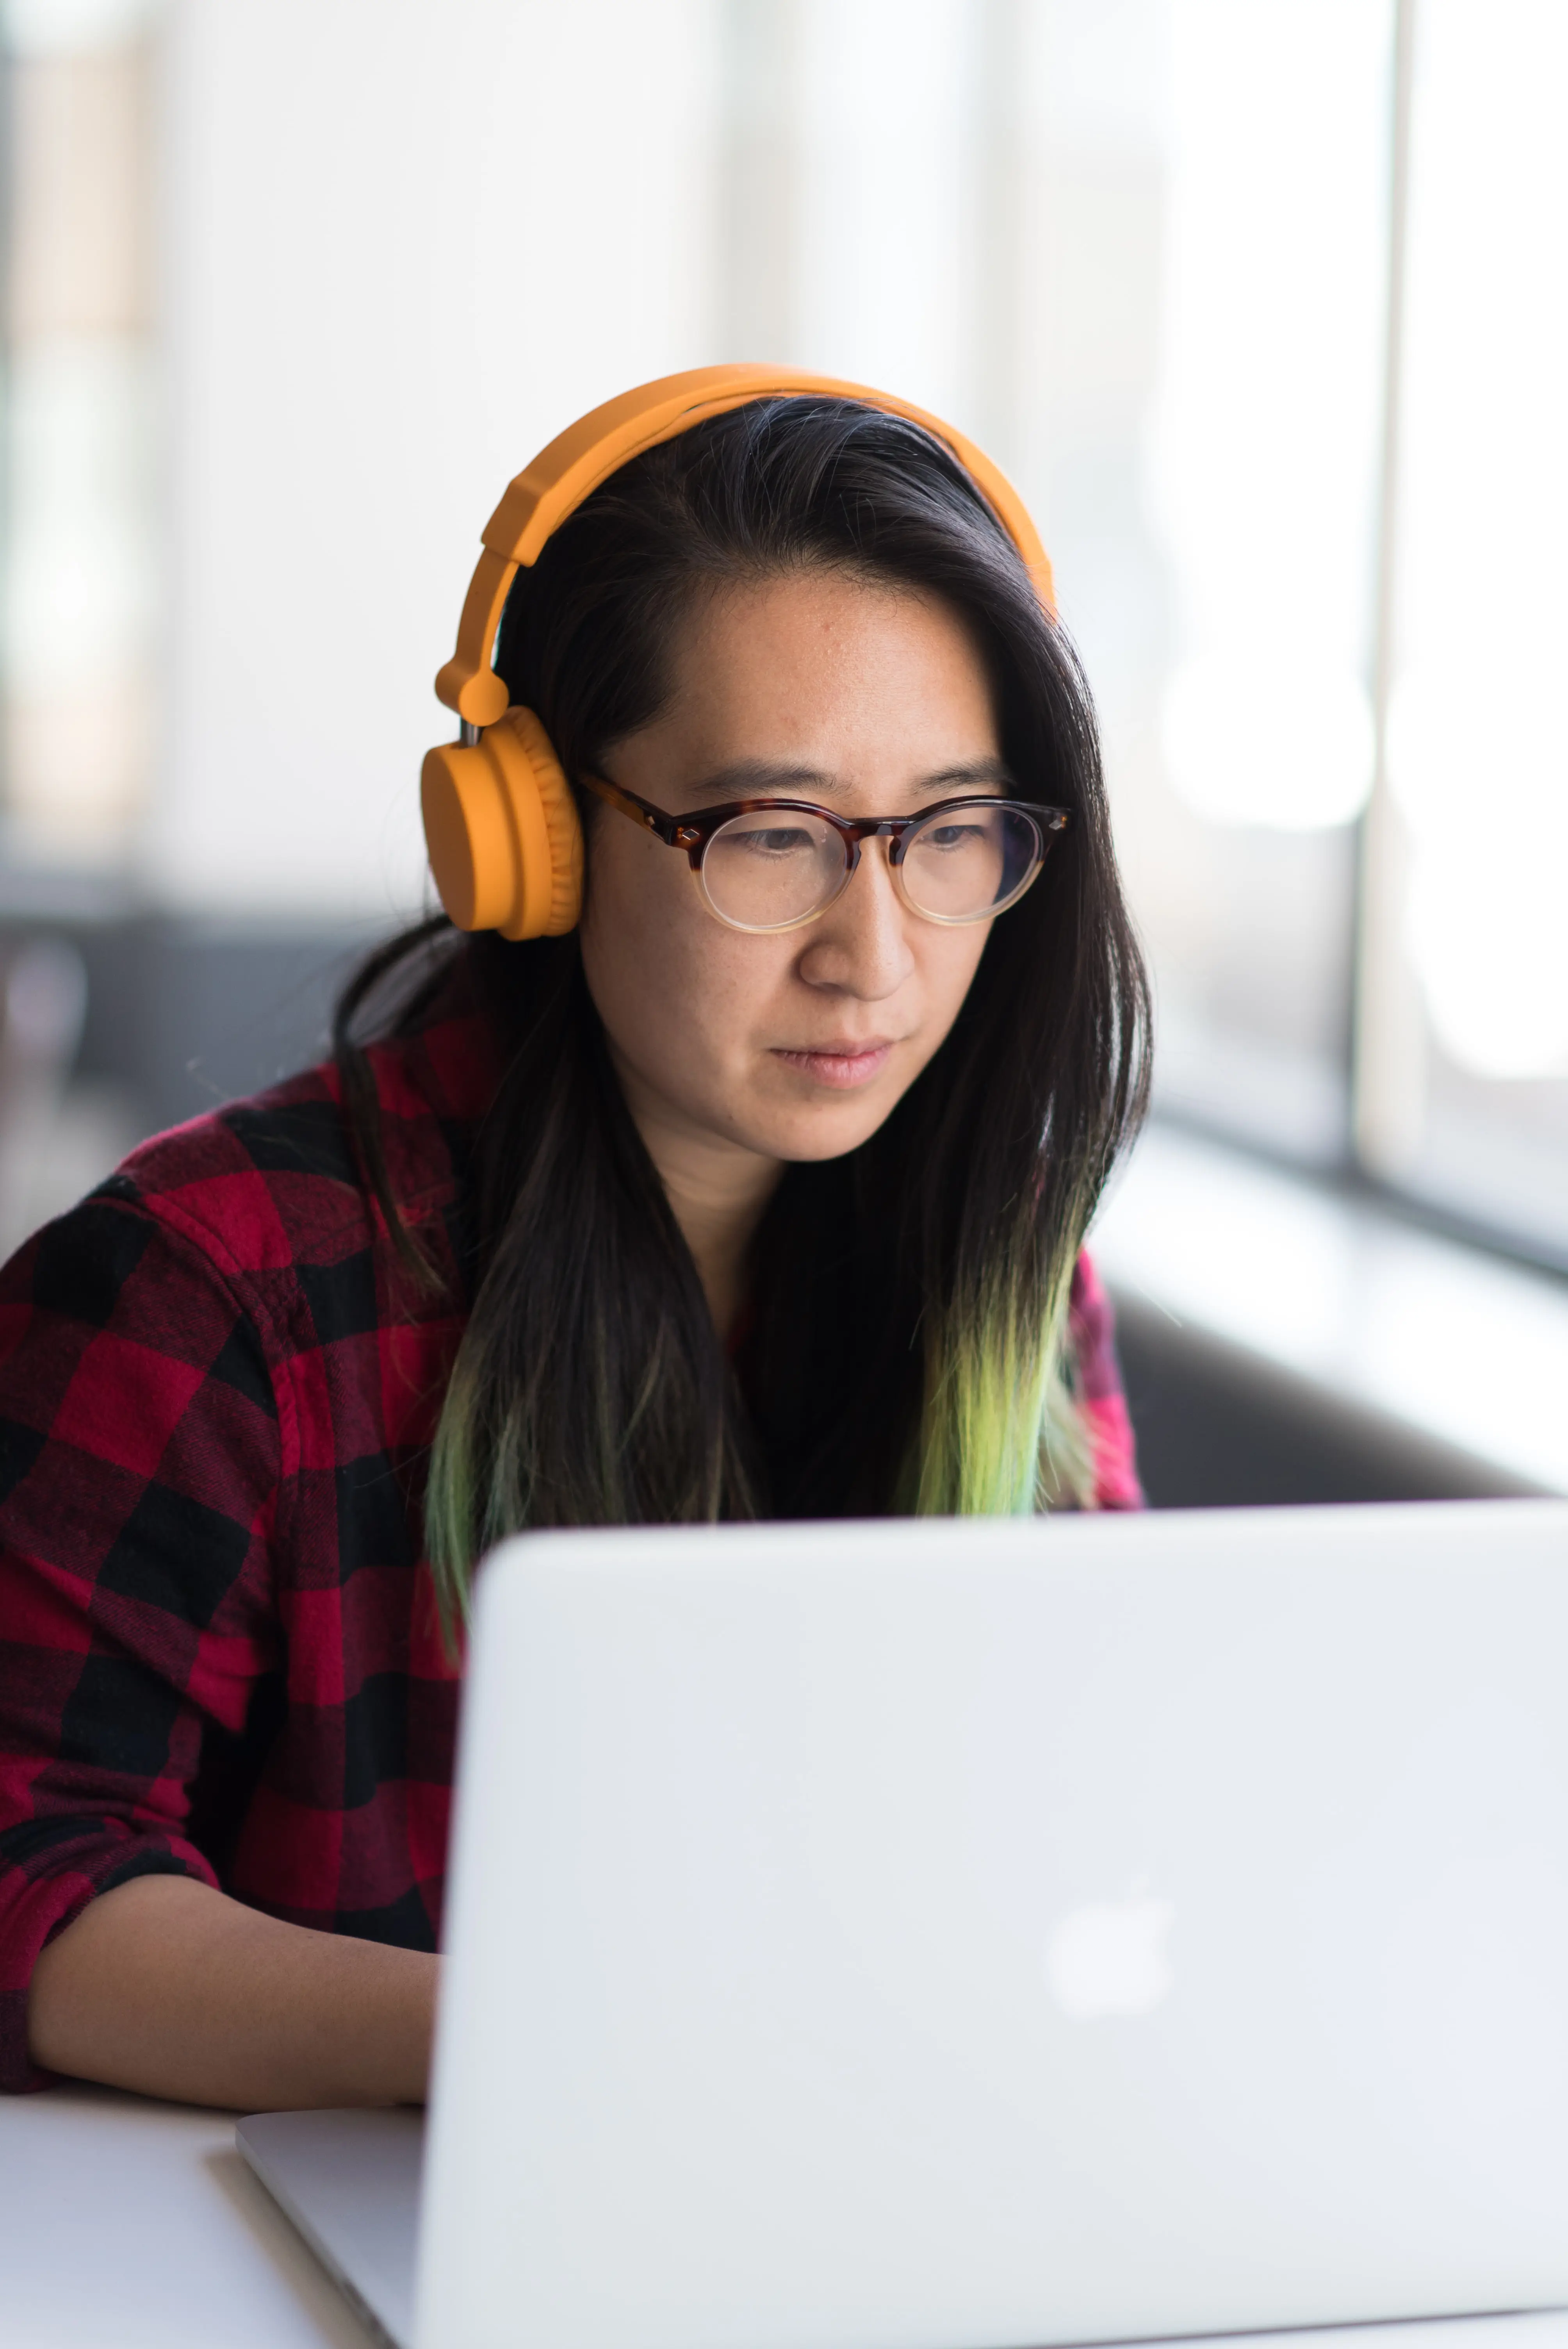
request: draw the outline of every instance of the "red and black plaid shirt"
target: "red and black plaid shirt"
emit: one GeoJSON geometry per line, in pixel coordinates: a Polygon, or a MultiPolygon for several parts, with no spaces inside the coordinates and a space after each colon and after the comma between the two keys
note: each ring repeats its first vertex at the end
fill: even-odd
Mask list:
{"type": "MultiPolygon", "coordinates": [[[[331,1065],[153,1140],[78,1207],[36,1237],[0,1275],[0,2088],[30,2086],[25,2000],[37,1952],[95,1894],[144,1872],[188,1873],[283,1920],[430,1950],[439,1930],[458,1690],[420,1552],[418,1491],[461,1322],[457,1229],[466,1147],[490,1084],[490,1058],[477,1023],[454,1021],[372,1054],[394,1193],[451,1287],[433,1302],[404,1275],[355,1167],[331,1065]]],[[[1131,1454],[1103,1299],[1085,1266],[1075,1288],[1074,1338],[1107,1506],[1136,1505],[1131,1454]]]]}

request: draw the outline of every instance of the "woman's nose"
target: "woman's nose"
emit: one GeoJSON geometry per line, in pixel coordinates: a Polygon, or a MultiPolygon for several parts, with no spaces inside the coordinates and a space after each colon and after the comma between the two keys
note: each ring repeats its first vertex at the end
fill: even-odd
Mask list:
{"type": "Polygon", "coordinates": [[[912,917],[894,885],[883,842],[873,840],[864,843],[858,866],[841,894],[810,930],[799,967],[801,977],[812,986],[837,989],[867,1000],[879,1000],[893,994],[913,970],[915,960],[907,931],[912,917]]]}

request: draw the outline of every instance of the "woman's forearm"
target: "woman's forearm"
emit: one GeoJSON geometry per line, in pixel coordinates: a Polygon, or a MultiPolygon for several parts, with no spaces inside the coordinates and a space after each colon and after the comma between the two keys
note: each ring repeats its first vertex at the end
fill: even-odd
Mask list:
{"type": "Polygon", "coordinates": [[[279,1922],[189,1878],[159,1875],[135,1878],[96,1899],[44,1951],[36,1969],[28,2010],[33,2060],[50,2070],[170,2099],[249,2110],[421,2102],[426,2095],[439,1961],[434,1956],[279,1922]]]}

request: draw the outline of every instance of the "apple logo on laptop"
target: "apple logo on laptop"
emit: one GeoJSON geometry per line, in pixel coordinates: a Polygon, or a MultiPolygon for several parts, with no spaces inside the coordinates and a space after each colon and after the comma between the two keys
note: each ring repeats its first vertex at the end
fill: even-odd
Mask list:
{"type": "Polygon", "coordinates": [[[1068,1911],[1050,1934],[1046,1951],[1046,1972],[1049,1988],[1062,2013],[1072,2020],[1148,2014],[1163,2002],[1171,1987],[1173,1974],[1166,1942],[1174,1917],[1174,1907],[1138,1884],[1120,1900],[1087,1904],[1068,1911]]]}

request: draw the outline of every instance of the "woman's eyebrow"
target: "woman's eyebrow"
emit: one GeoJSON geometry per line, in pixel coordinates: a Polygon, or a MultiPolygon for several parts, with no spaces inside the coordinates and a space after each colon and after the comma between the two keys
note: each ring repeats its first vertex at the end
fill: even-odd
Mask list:
{"type": "Polygon", "coordinates": [[[744,759],[714,769],[688,787],[702,799],[718,802],[728,799],[764,796],[815,796],[841,790],[841,779],[827,771],[809,766],[744,759]]]}
{"type": "MultiPolygon", "coordinates": [[[[843,779],[830,771],[810,766],[745,759],[715,769],[688,787],[700,800],[717,804],[730,798],[777,796],[830,799],[845,789],[843,779]]],[[[1014,788],[1014,778],[1001,758],[988,757],[948,766],[923,776],[911,786],[912,797],[917,799],[970,788],[1006,792],[1014,788]]]]}
{"type": "Polygon", "coordinates": [[[945,768],[924,778],[920,789],[937,791],[972,787],[985,787],[1006,792],[1015,789],[1015,780],[1006,762],[998,757],[989,757],[945,768]]]}

